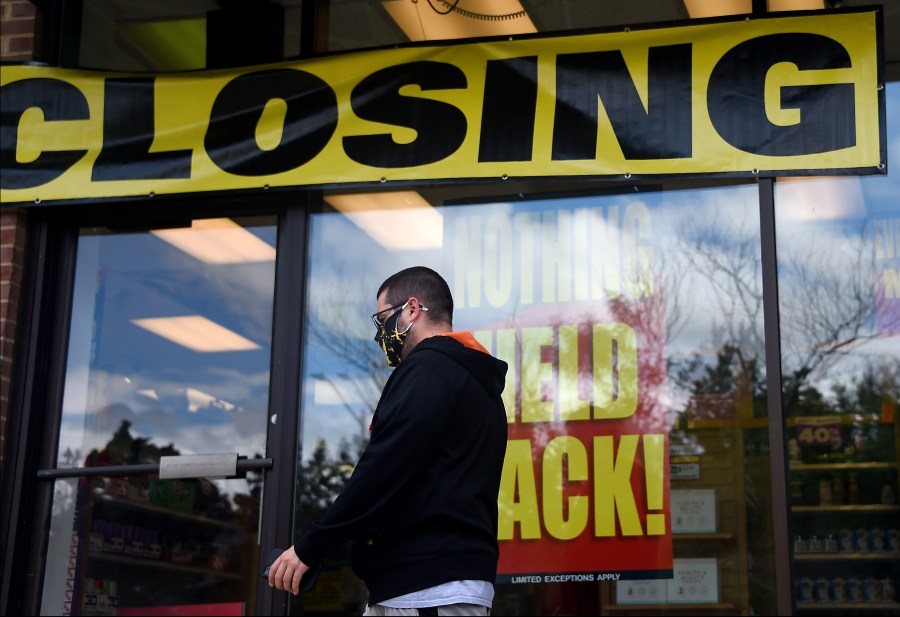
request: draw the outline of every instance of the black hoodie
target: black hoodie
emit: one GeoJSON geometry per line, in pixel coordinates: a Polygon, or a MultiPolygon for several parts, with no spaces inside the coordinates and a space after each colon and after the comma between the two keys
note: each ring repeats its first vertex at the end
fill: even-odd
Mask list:
{"type": "Polygon", "coordinates": [[[497,538],[498,494],[507,438],[506,414],[500,397],[508,364],[492,356],[467,332],[455,332],[423,339],[389,376],[373,417],[370,441],[343,491],[322,518],[295,545],[295,552],[306,565],[317,566],[325,552],[334,550],[346,541],[353,540],[353,570],[366,582],[372,604],[451,581],[473,579],[494,582],[499,552],[497,538]]]}

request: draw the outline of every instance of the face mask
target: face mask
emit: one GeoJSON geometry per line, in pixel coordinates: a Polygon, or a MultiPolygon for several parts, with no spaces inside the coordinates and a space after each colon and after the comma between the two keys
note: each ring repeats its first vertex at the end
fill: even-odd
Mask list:
{"type": "Polygon", "coordinates": [[[382,349],[386,357],[388,366],[393,367],[399,365],[401,358],[401,351],[409,330],[412,325],[412,321],[403,332],[397,331],[396,326],[402,312],[406,307],[408,303],[406,303],[396,312],[390,317],[385,322],[379,329],[374,339],[382,349]]]}

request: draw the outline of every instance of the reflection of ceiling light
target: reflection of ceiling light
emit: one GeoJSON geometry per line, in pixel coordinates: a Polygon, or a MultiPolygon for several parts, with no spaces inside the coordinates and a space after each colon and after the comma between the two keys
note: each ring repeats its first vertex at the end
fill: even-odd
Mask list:
{"type": "Polygon", "coordinates": [[[767,10],[771,12],[791,11],[802,10],[823,10],[825,6],[824,0],[767,0],[767,10]]]}
{"type": "Polygon", "coordinates": [[[210,407],[222,409],[228,411],[233,411],[237,406],[196,389],[188,387],[186,390],[186,395],[189,403],[188,408],[189,412],[195,413],[200,409],[210,407]]]}
{"type": "Polygon", "coordinates": [[[752,0],[684,0],[685,5],[691,18],[700,18],[718,16],[746,14],[752,13],[752,0]]]}
{"type": "MultiPolygon", "coordinates": [[[[683,0],[691,18],[699,18],[719,16],[752,14],[752,0],[683,0]]],[[[768,0],[766,9],[771,12],[824,9],[824,0],[768,0]]]]}
{"type": "Polygon", "coordinates": [[[434,9],[424,0],[382,0],[382,5],[391,17],[401,28],[411,41],[431,40],[439,40],[519,34],[536,32],[536,28],[518,0],[468,0],[456,10],[451,10],[450,5],[437,0],[433,0],[434,9]],[[504,19],[498,16],[509,17],[504,19]]]}
{"type": "Polygon", "coordinates": [[[862,217],[866,215],[860,177],[788,177],[778,178],[775,185],[775,200],[776,214],[778,222],[825,220],[862,217]]]}
{"type": "Polygon", "coordinates": [[[409,250],[438,248],[442,247],[443,225],[443,217],[415,191],[401,191],[358,194],[326,195],[324,199],[384,247],[391,250],[409,250]]]}
{"type": "Polygon", "coordinates": [[[137,393],[149,398],[156,400],[160,400],[155,390],[151,389],[142,389],[137,391],[137,393]]]}
{"type": "Polygon", "coordinates": [[[137,55],[155,71],[174,71],[203,69],[206,65],[207,33],[207,22],[205,18],[186,18],[128,22],[117,22],[117,39],[128,50],[137,55]]]}
{"type": "Polygon", "coordinates": [[[198,352],[215,352],[260,349],[259,345],[222,326],[204,317],[198,315],[173,317],[137,319],[130,320],[136,325],[185,347],[198,352]]]}
{"type": "Polygon", "coordinates": [[[193,220],[190,229],[179,228],[150,231],[156,236],[183,251],[206,263],[215,264],[227,264],[253,262],[275,261],[276,250],[270,245],[231,220],[226,218],[193,220]]]}

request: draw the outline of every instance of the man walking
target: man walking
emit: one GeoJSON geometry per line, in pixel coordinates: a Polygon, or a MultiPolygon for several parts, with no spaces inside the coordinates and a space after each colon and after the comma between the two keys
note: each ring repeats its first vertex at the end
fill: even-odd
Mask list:
{"type": "Polygon", "coordinates": [[[377,331],[375,339],[384,352],[388,364],[396,368],[387,381],[372,419],[370,440],[344,490],[321,519],[273,563],[269,575],[269,585],[298,594],[301,578],[320,563],[323,555],[352,540],[353,570],[365,581],[370,595],[365,615],[488,615],[492,605],[498,556],[497,527],[497,501],[507,437],[506,415],[501,398],[508,364],[494,357],[467,331],[452,330],[453,302],[448,283],[435,271],[418,265],[401,271],[386,279],[376,294],[377,306],[372,318],[377,331]]]}

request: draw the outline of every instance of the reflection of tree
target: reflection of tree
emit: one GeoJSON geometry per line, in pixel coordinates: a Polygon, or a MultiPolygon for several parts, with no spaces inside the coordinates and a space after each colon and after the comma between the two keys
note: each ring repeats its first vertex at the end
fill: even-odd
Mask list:
{"type": "MultiPolygon", "coordinates": [[[[712,325],[721,329],[723,338],[740,347],[746,356],[762,356],[764,352],[764,342],[761,325],[763,295],[760,271],[759,229],[728,218],[730,224],[714,217],[706,219],[706,226],[697,221],[679,231],[684,246],[683,253],[702,289],[707,290],[714,294],[716,317],[712,325]]],[[[695,301],[702,299],[693,294],[695,301]]]]}
{"type": "Polygon", "coordinates": [[[792,244],[792,254],[790,260],[782,260],[780,278],[785,284],[780,285],[781,315],[785,369],[784,390],[784,407],[789,415],[798,415],[803,408],[809,409],[813,403],[808,383],[811,377],[825,374],[842,358],[848,356],[863,343],[878,337],[878,332],[870,329],[876,306],[872,286],[875,279],[874,252],[864,250],[866,233],[862,225],[858,238],[848,246],[835,246],[834,240],[824,247],[820,241],[792,244]]]}
{"type": "Polygon", "coordinates": [[[171,443],[161,448],[154,445],[145,437],[132,437],[130,430],[132,423],[127,420],[122,420],[118,428],[103,450],[93,449],[88,455],[85,463],[86,467],[94,466],[125,465],[159,462],[160,456],[168,456],[180,454],[171,443]]]}
{"type": "MultiPolygon", "coordinates": [[[[815,236],[816,227],[806,226],[802,238],[780,239],[779,285],[782,361],[782,400],[786,416],[843,415],[854,423],[842,425],[840,443],[804,448],[803,457],[806,463],[823,454],[844,456],[844,447],[862,443],[867,451],[860,460],[895,460],[896,454],[894,431],[882,420],[895,414],[900,366],[895,356],[872,356],[865,362],[837,364],[860,350],[861,346],[879,335],[870,329],[874,312],[872,251],[863,250],[865,234],[842,242],[815,236]]],[[[696,307],[710,315],[711,350],[694,352],[689,358],[671,359],[670,377],[686,394],[682,415],[694,418],[741,419],[767,416],[759,245],[758,230],[713,216],[684,230],[681,240],[696,283],[689,293],[696,307]],[[714,301],[705,303],[704,290],[712,293],[714,301]]],[[[768,475],[752,465],[745,468],[744,491],[748,547],[747,563],[754,609],[766,611],[768,589],[758,586],[765,560],[756,556],[770,556],[767,501],[768,475]]],[[[768,437],[765,429],[739,431],[733,438],[744,441],[746,461],[756,454],[767,455],[768,437]]],[[[692,431],[674,431],[671,438],[690,440],[692,431]]]]}
{"type": "MultiPolygon", "coordinates": [[[[94,449],[89,452],[85,460],[85,467],[133,465],[159,462],[161,456],[174,456],[180,453],[172,443],[161,447],[154,445],[147,437],[134,437],[131,433],[131,422],[123,419],[118,428],[102,450],[94,449]]],[[[92,485],[96,488],[117,496],[141,500],[154,498],[153,487],[159,487],[162,483],[157,481],[153,482],[144,476],[129,476],[125,478],[114,476],[109,478],[93,478],[92,485]]],[[[224,519],[231,517],[234,509],[227,495],[223,494],[214,483],[204,478],[197,478],[195,487],[190,487],[194,492],[194,507],[212,517],[224,519]]]]}
{"type": "MultiPolygon", "coordinates": [[[[753,416],[765,415],[766,391],[765,382],[760,369],[760,359],[753,357],[745,359],[739,348],[732,344],[725,344],[715,352],[715,358],[711,360],[697,354],[673,366],[672,378],[691,393],[686,408],[700,418],[705,414],[707,406],[718,401],[730,407],[736,405],[752,405],[753,416]]],[[[715,413],[722,410],[711,410],[715,413]]],[[[751,408],[744,408],[749,412],[751,408]]]]}
{"type": "Polygon", "coordinates": [[[733,418],[737,412],[746,417],[765,414],[765,383],[762,368],[765,348],[762,325],[762,291],[758,227],[740,218],[711,210],[702,217],[695,217],[678,230],[678,247],[661,260],[664,268],[678,274],[665,277],[667,298],[679,298],[687,306],[681,312],[692,326],[708,324],[705,331],[710,338],[707,348],[696,344],[688,356],[668,355],[670,382],[676,407],[673,411],[682,418],[733,418]]]}
{"type": "Polygon", "coordinates": [[[311,299],[305,334],[310,346],[330,358],[337,360],[341,367],[339,373],[316,372],[313,376],[328,383],[341,400],[343,408],[351,415],[359,432],[355,445],[358,456],[367,443],[369,419],[375,408],[383,385],[390,373],[380,348],[372,341],[375,332],[369,316],[374,310],[374,302],[368,304],[360,296],[359,283],[350,277],[339,275],[329,279],[328,290],[311,299]],[[344,392],[341,388],[352,388],[352,392],[344,392]]]}
{"type": "MultiPolygon", "coordinates": [[[[655,290],[639,301],[628,301],[617,299],[608,301],[608,309],[617,321],[628,324],[636,331],[640,331],[643,338],[641,343],[638,381],[641,390],[649,393],[644,402],[645,407],[640,418],[651,419],[667,413],[668,401],[662,395],[666,381],[666,351],[667,327],[679,319],[674,312],[667,310],[667,293],[659,283],[655,290]]],[[[659,428],[652,428],[652,424],[644,432],[651,432],[659,428]]]]}
{"type": "MultiPolygon", "coordinates": [[[[811,383],[865,341],[877,338],[877,333],[867,330],[875,311],[872,289],[874,268],[871,251],[859,250],[866,234],[862,231],[850,250],[839,250],[829,244],[825,250],[820,240],[806,242],[804,251],[791,243],[791,256],[779,263],[779,289],[783,363],[783,402],[787,415],[818,415],[822,413],[825,396],[811,383]]],[[[712,362],[718,364],[718,387],[723,393],[723,357],[730,357],[736,362],[734,374],[750,380],[755,397],[764,391],[764,374],[761,370],[764,347],[762,324],[762,296],[758,228],[711,217],[681,230],[684,254],[704,287],[714,293],[713,344],[718,351],[712,362]]],[[[698,354],[675,368],[676,381],[697,395],[697,370],[702,360],[698,354]]],[[[709,385],[713,375],[705,375],[709,385]]]]}
{"type": "MultiPolygon", "coordinates": [[[[337,374],[338,380],[324,373],[315,373],[313,377],[329,385],[341,401],[343,407],[352,417],[359,433],[355,438],[356,442],[357,454],[360,454],[368,441],[369,419],[372,414],[375,403],[368,401],[364,392],[366,388],[360,379],[353,379],[346,373],[337,374]],[[358,400],[365,401],[361,404],[353,404],[353,392],[349,395],[344,393],[342,387],[352,387],[358,400]]],[[[369,382],[368,377],[362,381],[369,382]]]]}
{"type": "MultiPolygon", "coordinates": [[[[300,464],[301,485],[297,495],[296,514],[296,526],[299,531],[306,531],[321,517],[343,489],[349,479],[359,453],[343,438],[338,447],[339,453],[335,458],[331,458],[326,442],[319,439],[311,456],[300,464]]],[[[362,614],[367,593],[363,584],[350,574],[350,545],[346,544],[325,557],[322,577],[319,586],[323,587],[322,582],[328,580],[340,580],[340,597],[336,598],[329,594],[330,587],[324,587],[330,606],[339,601],[342,607],[338,612],[329,614],[362,614]]],[[[314,614],[316,609],[300,610],[310,600],[315,607],[318,589],[314,589],[310,596],[297,603],[291,603],[290,615],[314,614]]]]}
{"type": "Polygon", "coordinates": [[[304,530],[314,521],[322,516],[347,483],[355,465],[356,456],[351,453],[349,445],[346,441],[342,441],[337,458],[333,459],[329,456],[327,446],[324,440],[319,440],[314,451],[307,461],[301,465],[301,472],[303,485],[299,500],[299,512],[301,519],[301,526],[304,530]]]}
{"type": "Polygon", "coordinates": [[[655,296],[663,298],[662,308],[665,312],[665,332],[666,342],[671,341],[681,333],[690,321],[692,316],[687,312],[686,300],[680,292],[687,289],[687,281],[689,269],[683,261],[681,256],[674,252],[664,259],[656,261],[660,274],[658,278],[661,289],[656,290],[655,296]]]}
{"type": "MultiPolygon", "coordinates": [[[[54,483],[54,495],[52,508],[54,518],[60,518],[64,516],[64,513],[70,512],[75,506],[75,500],[74,485],[69,481],[59,480],[54,483]]],[[[63,469],[76,468],[82,459],[81,450],[75,449],[67,448],[59,457],[58,468],[63,469]]]]}

